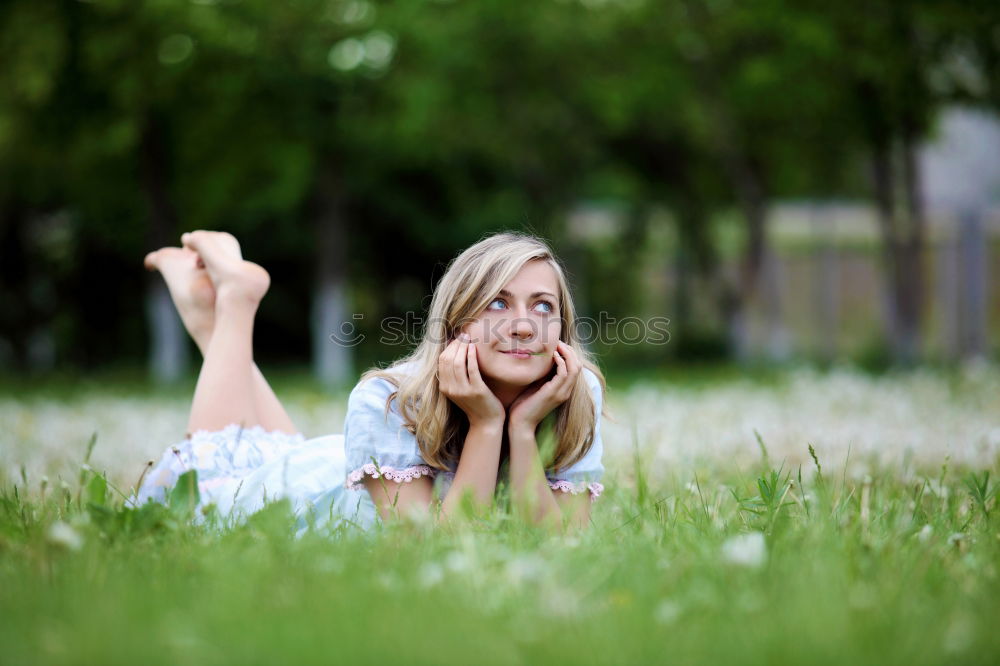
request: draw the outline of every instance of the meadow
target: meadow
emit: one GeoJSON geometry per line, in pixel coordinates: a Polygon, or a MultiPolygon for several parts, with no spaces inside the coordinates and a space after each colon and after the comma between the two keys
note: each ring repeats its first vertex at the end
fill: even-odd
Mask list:
{"type": "MultiPolygon", "coordinates": [[[[974,364],[958,370],[916,370],[872,376],[847,368],[798,368],[762,373],[680,373],[653,378],[611,377],[604,435],[607,491],[594,506],[592,526],[579,533],[552,534],[520,524],[502,511],[473,525],[396,524],[365,534],[346,528],[309,532],[297,539],[287,506],[278,501],[240,526],[220,530],[192,524],[183,493],[169,506],[125,507],[124,500],[145,462],[174,440],[184,424],[186,392],[141,389],[124,382],[37,385],[0,394],[0,663],[331,663],[744,663],[985,664],[1000,661],[1000,506],[1000,368],[974,364]]],[[[290,378],[277,386],[296,422],[309,436],[341,431],[346,396],[324,394],[290,378]]]]}

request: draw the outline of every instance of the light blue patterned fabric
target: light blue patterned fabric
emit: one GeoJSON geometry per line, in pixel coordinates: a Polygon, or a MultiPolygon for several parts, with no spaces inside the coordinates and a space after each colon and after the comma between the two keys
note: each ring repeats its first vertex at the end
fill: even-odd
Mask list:
{"type": "MultiPolygon", "coordinates": [[[[394,400],[386,414],[386,399],[397,388],[386,379],[374,378],[358,383],[350,393],[343,435],[337,434],[305,440],[304,435],[265,431],[260,425],[248,429],[234,424],[217,431],[199,431],[169,449],[145,476],[133,504],[140,505],[150,501],[163,502],[180,475],[191,469],[197,470],[201,506],[214,505],[220,514],[236,521],[261,509],[269,501],[285,498],[290,501],[304,531],[309,525],[335,527],[347,523],[367,530],[377,522],[377,511],[361,480],[364,475],[405,482],[421,476],[433,477],[437,496],[444,497],[454,476],[454,469],[441,472],[426,465],[420,455],[415,437],[405,428],[394,400]]],[[[596,431],[593,446],[581,460],[566,469],[547,473],[551,488],[576,493],[588,491],[593,500],[601,494],[603,444],[600,435],[600,413],[603,401],[598,378],[591,371],[583,370],[596,404],[596,431]]]]}
{"type": "Polygon", "coordinates": [[[288,498],[299,521],[299,531],[306,529],[309,525],[337,527],[343,524],[369,529],[376,521],[375,507],[367,493],[348,492],[344,484],[346,473],[343,435],[337,434],[305,440],[302,435],[267,431],[259,427],[244,429],[236,424],[217,431],[197,431],[189,438],[169,448],[144,478],[133,504],[138,505],[151,501],[163,502],[181,474],[192,469],[197,470],[201,509],[212,504],[228,522],[237,522],[261,509],[269,501],[288,498]]]}
{"type": "MultiPolygon", "coordinates": [[[[436,477],[439,471],[427,465],[420,455],[415,436],[407,430],[395,400],[391,404],[387,414],[386,409],[387,400],[397,387],[387,379],[376,377],[358,383],[349,395],[344,430],[348,473],[347,488],[357,491],[365,490],[360,480],[366,475],[404,482],[423,476],[436,477]]],[[[413,366],[412,362],[393,369],[400,374],[407,374],[413,366]]]]}
{"type": "Polygon", "coordinates": [[[603,444],[601,432],[603,397],[600,381],[595,373],[585,368],[583,372],[595,403],[595,425],[594,440],[590,449],[580,460],[565,469],[547,472],[547,477],[552,488],[574,493],[579,493],[588,490],[592,499],[597,499],[603,490],[603,486],[600,482],[604,474],[603,455],[603,444]]]}

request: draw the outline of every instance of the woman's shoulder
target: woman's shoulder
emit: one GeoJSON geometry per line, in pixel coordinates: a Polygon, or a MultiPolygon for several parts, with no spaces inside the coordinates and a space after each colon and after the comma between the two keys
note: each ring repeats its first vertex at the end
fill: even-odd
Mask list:
{"type": "MultiPolygon", "coordinates": [[[[388,473],[403,472],[423,463],[414,435],[407,428],[393,399],[387,411],[387,400],[398,387],[386,377],[375,375],[362,378],[350,393],[344,427],[344,437],[347,460],[351,473],[349,488],[360,488],[360,480],[364,473],[376,474],[375,462],[386,474],[387,478],[392,478],[388,473]]],[[[399,366],[391,368],[394,374],[399,366]]],[[[405,373],[409,368],[401,368],[405,373]]]]}
{"type": "Polygon", "coordinates": [[[410,361],[391,366],[380,371],[391,376],[371,374],[371,371],[366,372],[353,388],[350,396],[373,396],[385,399],[399,388],[398,382],[403,379],[412,375],[416,370],[416,361],[410,361]]]}
{"type": "Polygon", "coordinates": [[[602,385],[602,379],[591,369],[585,367],[582,368],[582,372],[594,398],[603,400],[604,387],[602,385]]]}

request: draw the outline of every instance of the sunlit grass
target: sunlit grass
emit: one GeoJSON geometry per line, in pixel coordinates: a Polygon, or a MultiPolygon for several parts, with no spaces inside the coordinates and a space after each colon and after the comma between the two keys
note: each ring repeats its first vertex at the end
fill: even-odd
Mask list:
{"type": "MultiPolygon", "coordinates": [[[[525,526],[503,512],[463,529],[431,524],[393,525],[368,534],[337,527],[295,535],[296,523],[279,502],[242,524],[223,529],[189,521],[190,496],[181,487],[170,506],[125,507],[130,476],[98,461],[128,458],[128,447],[107,434],[90,438],[95,398],[39,399],[37,442],[53,441],[37,467],[60,473],[21,472],[11,447],[2,452],[10,472],[0,495],[0,663],[214,663],[381,662],[422,663],[849,663],[882,664],[996,663],[1000,656],[1000,571],[1000,530],[995,413],[988,410],[998,375],[992,370],[967,378],[921,373],[884,379],[848,374],[792,374],[760,386],[737,377],[713,384],[639,384],[608,398],[619,422],[605,427],[609,472],[590,527],[585,532],[554,536],[525,526]],[[45,433],[76,433],[62,449],[45,433]],[[41,427],[46,418],[67,419],[56,431],[41,427]],[[47,457],[58,455],[58,467],[45,468],[47,457]]],[[[100,403],[132,438],[141,439],[160,408],[164,424],[182,412],[181,400],[166,406],[114,396],[100,403]]],[[[298,415],[326,414],[326,398],[303,393],[293,399],[298,415]]],[[[25,423],[28,398],[4,408],[25,423]]]]}
{"type": "Polygon", "coordinates": [[[190,524],[183,492],[176,492],[173,505],[129,509],[101,475],[85,467],[73,485],[45,490],[9,485],[0,498],[0,658],[4,662],[212,662],[377,661],[388,658],[406,663],[645,663],[822,662],[853,663],[988,663],[1000,656],[995,620],[1000,616],[1000,542],[995,471],[942,468],[908,483],[883,470],[856,482],[826,467],[806,478],[796,470],[770,467],[762,461],[748,469],[684,471],[665,483],[650,485],[638,467],[633,486],[610,483],[588,531],[550,536],[499,514],[476,526],[396,525],[368,534],[336,528],[296,536],[286,504],[276,503],[242,525],[223,530],[190,524]]]}

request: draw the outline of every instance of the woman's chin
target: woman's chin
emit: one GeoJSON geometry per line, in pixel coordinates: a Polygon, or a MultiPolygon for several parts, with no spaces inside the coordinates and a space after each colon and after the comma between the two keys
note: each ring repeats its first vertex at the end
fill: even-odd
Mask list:
{"type": "Polygon", "coordinates": [[[508,385],[527,386],[542,378],[545,374],[540,374],[537,369],[529,368],[502,368],[488,374],[496,381],[508,385]]]}

